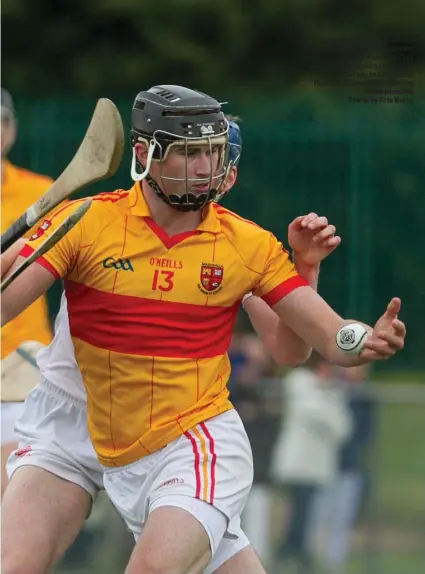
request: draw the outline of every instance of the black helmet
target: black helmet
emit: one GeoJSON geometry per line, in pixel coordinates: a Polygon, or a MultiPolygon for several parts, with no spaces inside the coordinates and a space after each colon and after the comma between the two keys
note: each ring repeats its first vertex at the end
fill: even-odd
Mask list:
{"type": "MultiPolygon", "coordinates": [[[[133,147],[138,142],[144,142],[148,148],[147,166],[141,174],[136,170],[139,166],[134,149],[131,173],[134,180],[139,181],[145,178],[157,195],[170,206],[182,211],[198,210],[215,199],[219,192],[226,174],[225,163],[227,157],[228,123],[218,101],[204,93],[179,86],[161,85],[139,93],[136,98],[132,109],[131,130],[131,139],[133,147]],[[220,146],[220,161],[219,174],[210,173],[208,191],[199,195],[189,192],[189,182],[194,183],[186,177],[177,181],[186,181],[186,193],[167,196],[149,173],[152,161],[162,162],[166,160],[169,150],[175,144],[185,146],[186,151],[192,145],[220,146]]],[[[178,179],[163,176],[161,172],[161,180],[178,179]]]]}

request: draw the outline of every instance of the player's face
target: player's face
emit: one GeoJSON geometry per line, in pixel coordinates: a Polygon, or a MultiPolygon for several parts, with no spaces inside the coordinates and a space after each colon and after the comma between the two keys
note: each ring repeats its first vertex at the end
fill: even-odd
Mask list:
{"type": "Polygon", "coordinates": [[[171,147],[165,159],[161,162],[153,162],[150,172],[154,180],[161,183],[161,187],[166,195],[176,194],[181,195],[187,192],[198,194],[204,193],[217,185],[216,180],[212,179],[224,170],[221,161],[223,145],[214,145],[212,141],[211,146],[208,144],[175,145],[171,147]]]}

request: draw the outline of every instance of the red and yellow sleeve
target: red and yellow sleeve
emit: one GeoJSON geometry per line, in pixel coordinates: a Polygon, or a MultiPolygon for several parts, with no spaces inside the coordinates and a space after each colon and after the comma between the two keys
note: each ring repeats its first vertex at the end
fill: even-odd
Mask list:
{"type": "Polygon", "coordinates": [[[279,300],[298,287],[308,285],[307,281],[299,275],[289,257],[288,253],[272,234],[270,234],[266,254],[263,249],[257,252],[257,268],[261,263],[258,259],[260,257],[264,257],[263,262],[264,270],[257,285],[253,291],[254,295],[261,297],[269,306],[274,306],[279,300]]]}
{"type": "MultiPolygon", "coordinates": [[[[81,222],[78,222],[68,233],[45,254],[36,261],[51,272],[55,278],[64,277],[69,273],[74,266],[76,259],[78,255],[82,237],[82,231],[81,222]]],[[[27,257],[45,241],[77,207],[82,200],[77,200],[68,203],[59,208],[49,219],[45,219],[21,250],[20,255],[27,257]]]]}

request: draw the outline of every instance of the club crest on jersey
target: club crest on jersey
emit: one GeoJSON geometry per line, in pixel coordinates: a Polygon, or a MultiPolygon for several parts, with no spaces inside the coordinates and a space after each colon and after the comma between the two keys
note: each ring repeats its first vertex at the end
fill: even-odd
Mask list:
{"type": "Polygon", "coordinates": [[[33,241],[36,240],[41,237],[48,228],[52,225],[50,221],[46,219],[38,228],[34,234],[29,238],[29,241],[33,241]]]}
{"type": "Polygon", "coordinates": [[[224,268],[222,265],[210,263],[202,263],[200,273],[200,283],[198,283],[198,287],[203,294],[209,295],[217,293],[222,287],[222,284],[224,272],[224,268]]]}

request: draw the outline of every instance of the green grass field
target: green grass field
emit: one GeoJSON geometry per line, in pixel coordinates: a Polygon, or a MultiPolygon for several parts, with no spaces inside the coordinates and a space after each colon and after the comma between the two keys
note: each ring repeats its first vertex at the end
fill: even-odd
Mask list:
{"type": "MultiPolygon", "coordinates": [[[[370,546],[376,546],[375,574],[420,574],[425,572],[425,402],[416,404],[383,404],[380,411],[379,437],[375,456],[372,460],[376,490],[372,506],[369,510],[369,516],[375,527],[370,529],[373,537],[374,528],[376,540],[370,546]]],[[[352,572],[372,572],[372,570],[360,570],[354,564],[352,572]]]]}
{"type": "Polygon", "coordinates": [[[412,553],[408,552],[402,553],[395,553],[387,552],[372,558],[366,559],[362,557],[354,558],[351,560],[344,574],[423,574],[425,567],[425,556],[423,552],[412,553]]]}
{"type": "Polygon", "coordinates": [[[425,526],[425,403],[423,404],[407,404],[401,405],[389,404],[383,405],[381,409],[379,441],[377,448],[377,478],[379,489],[379,499],[378,506],[384,519],[392,521],[401,518],[414,524],[419,520],[425,526]]]}

